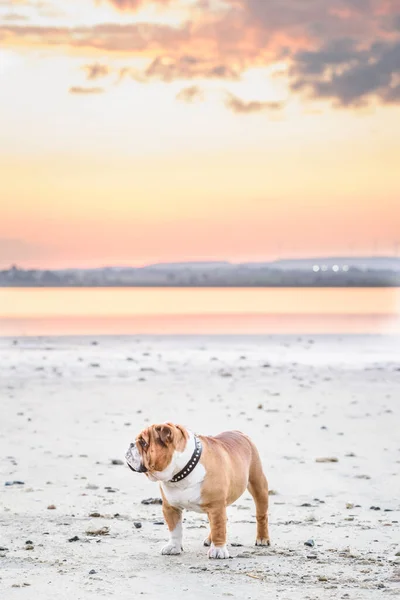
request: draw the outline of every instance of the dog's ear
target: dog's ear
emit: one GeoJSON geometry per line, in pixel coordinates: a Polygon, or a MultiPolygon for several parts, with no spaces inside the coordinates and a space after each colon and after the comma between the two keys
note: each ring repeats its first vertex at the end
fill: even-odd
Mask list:
{"type": "Polygon", "coordinates": [[[157,433],[162,444],[166,445],[170,444],[173,440],[174,434],[173,435],[173,430],[170,424],[166,424],[162,425],[158,425],[155,429],[157,433]]]}

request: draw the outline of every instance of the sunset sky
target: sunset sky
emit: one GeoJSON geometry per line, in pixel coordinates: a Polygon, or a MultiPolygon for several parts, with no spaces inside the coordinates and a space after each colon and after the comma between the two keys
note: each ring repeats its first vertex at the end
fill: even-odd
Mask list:
{"type": "Polygon", "coordinates": [[[159,261],[208,260],[259,260],[293,256],[340,254],[391,254],[400,249],[400,0],[0,0],[0,266],[51,267],[141,264],[159,261]]]}

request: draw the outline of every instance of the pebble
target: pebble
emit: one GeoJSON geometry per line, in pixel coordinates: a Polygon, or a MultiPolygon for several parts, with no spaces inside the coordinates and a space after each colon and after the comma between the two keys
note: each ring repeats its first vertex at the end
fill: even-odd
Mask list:
{"type": "Polygon", "coordinates": [[[138,529],[142,528],[142,523],[140,522],[134,522],[134,526],[137,530],[138,529]]]}
{"type": "Polygon", "coordinates": [[[55,510],[56,508],[57,507],[53,504],[49,505],[47,507],[48,510],[55,510]]]}
{"type": "Polygon", "coordinates": [[[382,509],[378,506],[372,506],[371,505],[370,510],[373,510],[378,511],[382,509]]]}
{"type": "Polygon", "coordinates": [[[141,501],[141,504],[146,505],[162,505],[162,499],[160,498],[148,498],[141,501]]]}
{"type": "Polygon", "coordinates": [[[153,522],[153,525],[164,525],[164,521],[160,521],[162,520],[153,522]]]}
{"type": "Polygon", "coordinates": [[[309,547],[314,547],[315,545],[315,543],[313,539],[310,539],[305,542],[304,541],[304,545],[308,546],[309,547]]]}
{"type": "Polygon", "coordinates": [[[22,481],[16,480],[12,481],[7,481],[5,482],[5,486],[10,487],[8,486],[13,486],[18,485],[16,486],[24,485],[26,484],[22,481]]]}
{"type": "Polygon", "coordinates": [[[101,514],[97,512],[94,512],[89,514],[89,517],[94,518],[100,518],[104,515],[101,515],[101,514]]]}
{"type": "Polygon", "coordinates": [[[80,540],[81,539],[77,536],[73,536],[72,538],[68,539],[68,542],[75,542],[80,540]]]}
{"type": "Polygon", "coordinates": [[[338,458],[334,457],[320,457],[322,458],[317,458],[316,457],[315,462],[320,463],[336,463],[340,460],[338,458]]]}
{"type": "Polygon", "coordinates": [[[93,575],[97,573],[96,572],[94,569],[92,569],[89,571],[89,575],[93,575]]]}
{"type": "Polygon", "coordinates": [[[112,459],[111,462],[112,465],[123,465],[125,464],[122,460],[118,459],[112,459]]]}

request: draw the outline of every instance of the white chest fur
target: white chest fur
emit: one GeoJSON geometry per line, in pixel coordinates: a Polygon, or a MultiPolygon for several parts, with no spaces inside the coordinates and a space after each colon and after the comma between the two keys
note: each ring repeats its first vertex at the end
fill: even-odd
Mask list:
{"type": "Polygon", "coordinates": [[[192,432],[189,432],[189,438],[185,450],[181,453],[176,453],[173,458],[169,467],[162,475],[159,479],[162,490],[169,504],[174,507],[198,512],[202,512],[201,506],[201,487],[205,477],[206,472],[202,464],[198,463],[192,472],[184,480],[171,484],[170,479],[186,465],[190,460],[195,449],[195,438],[192,432]]]}
{"type": "Polygon", "coordinates": [[[179,482],[175,483],[162,482],[161,485],[163,492],[169,504],[175,508],[191,510],[197,512],[203,512],[201,508],[201,487],[205,477],[205,470],[202,464],[198,464],[190,475],[185,479],[179,482]]]}

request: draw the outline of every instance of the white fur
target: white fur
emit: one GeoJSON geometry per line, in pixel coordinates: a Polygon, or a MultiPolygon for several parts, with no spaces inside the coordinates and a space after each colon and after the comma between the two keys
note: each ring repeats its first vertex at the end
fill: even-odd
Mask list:
{"type": "Polygon", "coordinates": [[[210,548],[208,552],[208,557],[211,559],[228,559],[229,557],[229,553],[227,549],[226,545],[220,546],[216,546],[212,543],[210,548]]]}
{"type": "Polygon", "coordinates": [[[174,530],[170,532],[170,539],[168,544],[163,547],[161,553],[165,555],[175,555],[180,554],[183,548],[182,545],[182,539],[183,535],[182,526],[182,521],[180,520],[177,524],[174,530]]]}
{"type": "Polygon", "coordinates": [[[189,431],[189,438],[183,452],[179,452],[175,451],[170,464],[163,472],[155,474],[157,478],[161,483],[161,487],[166,498],[169,504],[175,508],[191,510],[197,512],[203,512],[201,506],[201,487],[206,475],[205,468],[199,462],[192,472],[184,479],[175,483],[169,482],[173,477],[182,470],[189,461],[192,456],[195,449],[195,436],[189,431]]]}
{"type": "Polygon", "coordinates": [[[140,468],[142,463],[141,462],[141,456],[135,444],[135,445],[129,448],[125,456],[126,459],[128,463],[134,470],[139,471],[140,468]]]}

